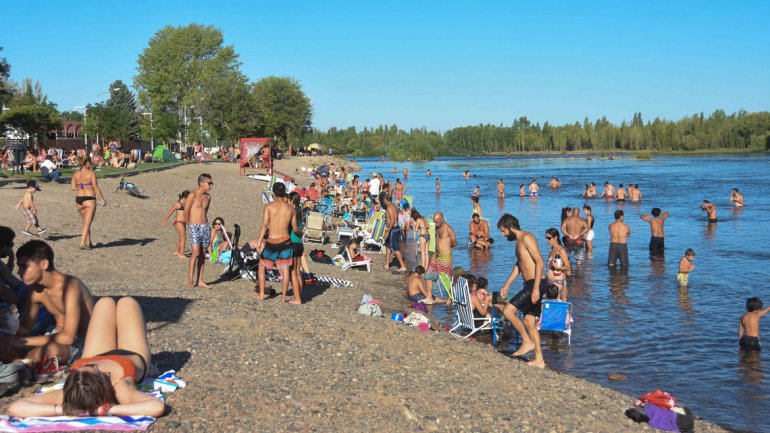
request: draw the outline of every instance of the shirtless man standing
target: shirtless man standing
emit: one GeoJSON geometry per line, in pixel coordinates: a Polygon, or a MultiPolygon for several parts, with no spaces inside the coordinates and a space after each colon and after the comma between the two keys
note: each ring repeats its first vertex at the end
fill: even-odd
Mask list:
{"type": "Polygon", "coordinates": [[[732,188],[730,196],[729,201],[734,203],[734,207],[743,207],[744,203],[744,197],[739,193],[738,188],[732,188]]]}
{"type": "Polygon", "coordinates": [[[708,223],[717,223],[716,206],[711,203],[707,200],[703,200],[701,207],[702,211],[707,212],[708,218],[708,223]]]}
{"type": "Polygon", "coordinates": [[[189,263],[187,283],[188,288],[194,287],[193,279],[197,269],[197,277],[195,285],[206,288],[210,288],[203,280],[203,272],[206,259],[205,254],[210,243],[211,239],[211,228],[207,218],[207,212],[210,204],[211,198],[210,192],[213,186],[212,176],[204,172],[198,178],[198,188],[189,193],[184,204],[184,217],[188,224],[188,236],[190,240],[192,248],[192,254],[189,263]]]}
{"type": "Polygon", "coordinates": [[[661,209],[656,207],[652,209],[650,213],[645,213],[640,216],[641,219],[649,223],[651,231],[651,237],[649,247],[650,252],[663,252],[665,246],[664,243],[664,226],[665,220],[669,217],[669,213],[661,211],[661,209]]]}
{"type": "Polygon", "coordinates": [[[611,223],[608,227],[610,235],[610,241],[608,261],[608,266],[615,266],[617,261],[620,260],[622,268],[628,268],[628,256],[627,239],[631,235],[629,227],[623,222],[624,218],[624,214],[623,210],[616,210],[614,214],[615,222],[611,223]]]}
{"type": "MultiPolygon", "coordinates": [[[[286,200],[286,186],[280,182],[273,183],[272,190],[275,200],[266,205],[263,212],[263,221],[255,247],[260,254],[260,265],[258,269],[259,293],[258,300],[265,300],[265,275],[266,269],[272,269],[277,266],[281,276],[282,295],[281,302],[285,303],[289,284],[291,277],[289,271],[293,258],[293,246],[289,232],[289,228],[300,237],[301,233],[298,227],[295,210],[286,200]]],[[[301,304],[301,296],[299,288],[293,288],[294,295],[289,304],[301,304]]]]}
{"type": "Polygon", "coordinates": [[[489,230],[489,225],[484,219],[483,221],[477,212],[472,215],[472,220],[469,226],[469,231],[470,235],[469,240],[474,248],[488,249],[490,245],[489,230]]]}
{"type": "Polygon", "coordinates": [[[536,197],[538,196],[539,186],[536,181],[537,180],[533,178],[528,188],[530,195],[530,197],[536,197]]]}
{"type": "Polygon", "coordinates": [[[613,199],[615,194],[615,190],[613,185],[608,182],[605,182],[603,191],[599,198],[603,198],[605,197],[608,199],[613,199]]]}
{"type": "Polygon", "coordinates": [[[621,183],[616,191],[617,199],[617,201],[622,202],[626,201],[627,193],[622,184],[621,183]]]}
{"type": "Polygon", "coordinates": [[[541,368],[545,367],[540,341],[539,331],[537,329],[537,318],[540,314],[541,303],[540,288],[544,265],[535,237],[530,233],[522,230],[516,217],[506,213],[498,220],[498,228],[508,240],[516,242],[516,254],[517,262],[500,293],[501,297],[506,299],[511,285],[520,272],[524,281],[523,289],[513,296],[503,309],[503,313],[520,335],[522,339],[522,344],[517,351],[511,355],[515,357],[523,355],[535,349],[535,358],[527,364],[541,368]],[[521,311],[525,318],[523,323],[516,315],[516,311],[521,311]]]}
{"type": "Polygon", "coordinates": [[[590,227],[585,219],[580,216],[580,208],[574,208],[568,217],[562,222],[561,230],[564,235],[563,242],[568,253],[572,253],[575,258],[577,266],[581,266],[585,253],[585,237],[590,230],[590,227]]]}
{"type": "Polygon", "coordinates": [[[31,288],[28,293],[26,302],[25,313],[16,337],[12,337],[11,346],[18,348],[31,348],[23,362],[28,363],[39,363],[47,358],[56,356],[64,364],[71,359],[80,355],[94,304],[94,298],[88,287],[78,278],[57,271],[54,267],[54,253],[51,247],[42,240],[33,240],[20,247],[16,254],[17,264],[21,281],[31,288]],[[42,306],[55,317],[55,327],[45,335],[31,336],[30,331],[35,322],[42,306]]]}
{"type": "Polygon", "coordinates": [[[399,265],[399,272],[406,272],[407,270],[400,250],[401,246],[401,228],[398,224],[398,207],[392,201],[386,192],[382,192],[379,197],[380,202],[386,211],[386,227],[383,237],[385,241],[386,252],[384,269],[390,269],[391,252],[395,255],[399,265]]]}
{"type": "MultiPolygon", "coordinates": [[[[452,249],[457,245],[457,241],[455,233],[452,227],[445,221],[443,213],[437,211],[433,217],[436,228],[436,251],[429,261],[425,277],[427,285],[427,290],[430,297],[426,303],[433,303],[435,299],[440,301],[444,300],[443,293],[438,296],[433,292],[433,283],[439,283],[440,273],[445,273],[451,276],[452,268],[452,249]]],[[[441,293],[439,288],[437,291],[441,293]]]]}

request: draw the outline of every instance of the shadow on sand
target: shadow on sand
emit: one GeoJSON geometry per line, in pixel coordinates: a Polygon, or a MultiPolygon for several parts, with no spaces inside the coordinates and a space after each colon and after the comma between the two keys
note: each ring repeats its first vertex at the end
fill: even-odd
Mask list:
{"type": "Polygon", "coordinates": [[[184,314],[188,306],[192,304],[194,300],[176,297],[166,298],[161,297],[139,296],[135,296],[135,298],[140,305],[145,316],[146,322],[152,322],[153,326],[147,331],[156,331],[170,324],[177,323],[184,314]]]}
{"type": "Polygon", "coordinates": [[[158,238],[145,238],[137,239],[125,238],[120,239],[106,243],[98,243],[95,248],[107,248],[123,246],[139,245],[144,246],[154,241],[158,238]]]}

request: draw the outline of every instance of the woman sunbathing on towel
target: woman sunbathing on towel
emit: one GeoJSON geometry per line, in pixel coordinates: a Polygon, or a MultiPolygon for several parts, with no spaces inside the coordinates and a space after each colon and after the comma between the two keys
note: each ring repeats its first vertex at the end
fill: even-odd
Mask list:
{"type": "Polygon", "coordinates": [[[147,416],[158,417],[164,413],[166,403],[137,389],[135,384],[141,382],[146,375],[150,360],[150,351],[146,333],[145,321],[140,306],[134,298],[125,297],[116,302],[111,298],[101,298],[95,305],[87,331],[83,353],[83,358],[73,363],[63,389],[18,400],[9,406],[8,415],[19,417],[37,417],[86,414],[93,416],[147,416]]]}

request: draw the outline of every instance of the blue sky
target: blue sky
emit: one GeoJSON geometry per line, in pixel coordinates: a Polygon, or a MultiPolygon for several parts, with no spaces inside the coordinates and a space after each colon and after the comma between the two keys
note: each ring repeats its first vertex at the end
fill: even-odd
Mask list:
{"type": "Polygon", "coordinates": [[[166,25],[204,24],[217,26],[240,55],[242,70],[253,82],[268,75],[291,76],[300,81],[314,105],[314,125],[319,128],[395,124],[402,128],[423,127],[442,130],[478,123],[509,124],[522,114],[537,122],[565,123],[606,116],[613,122],[629,119],[639,110],[647,120],[657,116],[672,119],[702,111],[768,110],[770,102],[770,36],[766,21],[770,14],[769,2],[654,1],[640,2],[543,2],[417,1],[257,2],[135,1],[126,2],[70,1],[63,3],[51,1],[17,1],[4,4],[0,35],[1,54],[12,64],[12,79],[19,81],[28,76],[41,82],[44,92],[63,110],[104,99],[110,83],[118,78],[131,85],[137,58],[154,33],[166,25]]]}

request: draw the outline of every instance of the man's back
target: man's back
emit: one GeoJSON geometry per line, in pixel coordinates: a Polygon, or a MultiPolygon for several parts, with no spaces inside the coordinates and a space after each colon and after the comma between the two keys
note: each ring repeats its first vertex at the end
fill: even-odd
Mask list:
{"type": "Polygon", "coordinates": [[[564,232],[569,236],[574,237],[578,237],[585,234],[588,230],[588,225],[586,220],[581,217],[574,215],[572,215],[565,219],[565,228],[564,232]]]}
{"type": "Polygon", "coordinates": [[[279,198],[279,199],[268,204],[266,208],[269,220],[268,223],[269,233],[268,237],[274,239],[288,236],[292,218],[295,214],[294,209],[283,199],[279,198]]]}
{"type": "Polygon", "coordinates": [[[610,243],[627,243],[627,239],[630,235],[630,231],[627,225],[621,221],[616,221],[611,223],[609,227],[609,231],[611,236],[610,243]]]}

